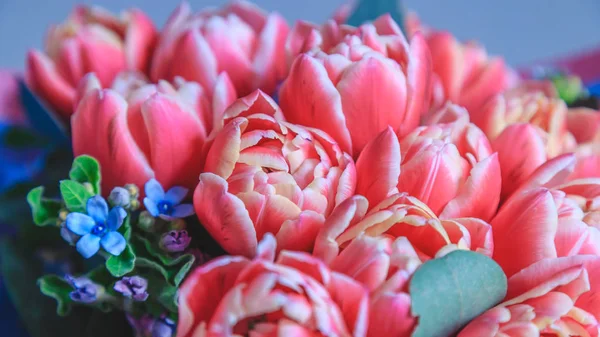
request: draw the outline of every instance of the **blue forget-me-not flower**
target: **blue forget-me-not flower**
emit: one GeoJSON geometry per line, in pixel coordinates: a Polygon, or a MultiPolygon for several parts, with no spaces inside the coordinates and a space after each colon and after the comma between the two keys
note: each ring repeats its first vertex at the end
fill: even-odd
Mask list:
{"type": "Polygon", "coordinates": [[[126,247],[126,241],[122,234],[116,231],[122,224],[128,213],[121,207],[115,207],[109,211],[106,201],[101,196],[97,195],[88,199],[86,207],[87,214],[75,212],[68,214],[66,218],[66,225],[69,230],[78,235],[83,236],[76,242],[76,250],[85,258],[89,258],[97,253],[101,245],[104,250],[113,255],[120,255],[126,247]]]}
{"type": "Polygon", "coordinates": [[[179,204],[184,199],[188,192],[188,189],[177,186],[170,188],[166,193],[160,183],[155,179],[150,179],[145,185],[145,193],[144,204],[148,212],[155,217],[160,217],[166,220],[172,220],[178,218],[184,218],[194,214],[193,204],[179,204]]]}

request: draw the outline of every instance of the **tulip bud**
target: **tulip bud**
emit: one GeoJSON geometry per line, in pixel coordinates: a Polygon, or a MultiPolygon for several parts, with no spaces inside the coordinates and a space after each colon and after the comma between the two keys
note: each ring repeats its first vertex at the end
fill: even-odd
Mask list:
{"type": "Polygon", "coordinates": [[[173,253],[176,252],[181,252],[185,250],[191,241],[191,237],[189,237],[188,232],[184,230],[172,230],[162,235],[159,245],[162,250],[173,253]]]}
{"type": "Polygon", "coordinates": [[[130,192],[126,189],[122,187],[115,187],[111,192],[108,198],[109,203],[114,207],[121,206],[119,207],[128,208],[130,205],[131,200],[131,196],[130,192]]]}
{"type": "Polygon", "coordinates": [[[140,213],[138,221],[138,225],[143,231],[148,232],[154,232],[155,230],[156,219],[148,212],[144,211],[140,213]]]}

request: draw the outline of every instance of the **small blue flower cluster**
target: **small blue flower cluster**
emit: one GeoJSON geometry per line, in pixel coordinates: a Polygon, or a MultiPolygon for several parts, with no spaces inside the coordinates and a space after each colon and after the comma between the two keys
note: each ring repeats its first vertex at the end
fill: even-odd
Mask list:
{"type": "MultiPolygon", "coordinates": [[[[94,256],[102,248],[111,255],[119,256],[126,247],[127,243],[122,234],[118,231],[127,216],[126,208],[131,210],[131,204],[137,203],[137,197],[132,201],[132,194],[127,188],[117,187],[110,193],[109,200],[114,207],[110,210],[107,202],[101,195],[92,196],[86,203],[86,213],[73,212],[66,215],[65,225],[61,230],[62,237],[68,242],[75,244],[77,250],[85,259],[94,256]]],[[[188,193],[188,189],[177,186],[170,188],[166,193],[157,179],[151,179],[145,185],[145,193],[144,204],[149,214],[155,218],[159,218],[169,221],[187,217],[195,213],[192,204],[180,204],[188,193]]],[[[186,231],[173,231],[164,235],[161,241],[161,245],[167,252],[177,252],[182,251],[188,246],[190,239],[186,231]]]]}

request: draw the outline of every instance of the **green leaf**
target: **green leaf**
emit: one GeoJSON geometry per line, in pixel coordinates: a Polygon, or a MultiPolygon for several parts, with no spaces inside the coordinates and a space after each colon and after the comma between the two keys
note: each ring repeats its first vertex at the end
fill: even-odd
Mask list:
{"type": "Polygon", "coordinates": [[[178,312],[177,293],[178,288],[170,286],[162,288],[160,293],[158,297],[158,302],[170,311],[176,313],[178,312]]]}
{"type": "Polygon", "coordinates": [[[126,240],[127,241],[129,242],[131,237],[131,233],[132,229],[131,228],[130,219],[131,215],[129,213],[128,215],[125,219],[121,227],[119,227],[118,232],[122,234],[126,240]]]}
{"type": "Polygon", "coordinates": [[[61,208],[61,204],[59,201],[43,198],[44,188],[40,186],[33,189],[27,195],[27,201],[31,208],[34,223],[39,226],[43,226],[56,225],[59,212],[61,208]]]}
{"type": "Polygon", "coordinates": [[[68,210],[72,212],[78,212],[85,213],[86,209],[86,204],[89,198],[93,196],[87,188],[82,184],[78,182],[69,180],[64,180],[60,182],[60,188],[61,194],[68,210]]]}
{"type": "Polygon", "coordinates": [[[80,183],[84,183],[86,182],[91,184],[93,188],[94,194],[100,194],[100,183],[101,179],[100,168],[98,161],[94,158],[90,156],[86,155],[82,155],[75,158],[73,162],[72,167],[69,173],[70,179],[80,183]]]}
{"type": "Polygon", "coordinates": [[[38,280],[38,284],[42,293],[47,296],[54,298],[57,302],[57,307],[56,311],[59,316],[64,316],[70,313],[71,307],[71,300],[69,294],[73,291],[73,287],[69,285],[67,281],[55,275],[46,275],[38,280]]]}
{"type": "Polygon", "coordinates": [[[373,21],[382,15],[389,13],[396,23],[403,29],[404,19],[404,15],[400,5],[400,0],[360,0],[352,13],[347,20],[347,24],[354,26],[359,26],[369,21],[373,21]]]}
{"type": "Polygon", "coordinates": [[[129,244],[127,244],[126,248],[120,255],[116,256],[111,256],[107,259],[106,264],[107,269],[113,276],[117,277],[121,277],[132,271],[134,269],[136,258],[136,256],[133,250],[129,244]]]}
{"type": "Polygon", "coordinates": [[[86,324],[91,313],[91,309],[86,307],[74,307],[70,315],[66,317],[56,316],[56,303],[53,299],[46,296],[41,293],[36,281],[43,273],[42,263],[34,254],[34,247],[25,242],[3,241],[0,245],[0,272],[9,297],[20,316],[28,332],[31,337],[84,336],[86,324]]]}
{"type": "Polygon", "coordinates": [[[448,336],[453,336],[466,324],[501,301],[507,293],[507,280],[505,274],[495,261],[481,254],[469,251],[457,250],[441,258],[430,260],[416,270],[409,285],[412,306],[412,314],[418,318],[419,323],[412,335],[413,337],[448,336]]]}

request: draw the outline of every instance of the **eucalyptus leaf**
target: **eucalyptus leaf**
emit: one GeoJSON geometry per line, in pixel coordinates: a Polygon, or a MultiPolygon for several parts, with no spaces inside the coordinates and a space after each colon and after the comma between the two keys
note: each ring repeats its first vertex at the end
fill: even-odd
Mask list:
{"type": "Polygon", "coordinates": [[[57,307],[56,311],[58,315],[63,316],[68,315],[71,309],[71,301],[69,294],[73,291],[73,287],[64,279],[55,275],[46,275],[38,280],[38,284],[41,292],[45,295],[54,298],[57,302],[57,307]]]}
{"type": "Polygon", "coordinates": [[[403,29],[404,19],[404,15],[400,5],[400,0],[360,0],[347,20],[347,24],[354,26],[359,26],[367,22],[373,21],[382,15],[386,14],[390,14],[392,18],[398,24],[401,29],[403,29]]]}
{"type": "Polygon", "coordinates": [[[82,184],[78,182],[70,180],[64,180],[60,182],[60,191],[66,206],[68,210],[72,212],[76,212],[85,213],[86,209],[86,205],[89,198],[93,196],[87,188],[82,184]]]}
{"type": "Polygon", "coordinates": [[[40,186],[33,189],[27,195],[27,201],[30,206],[34,223],[39,226],[43,226],[56,225],[59,212],[62,206],[60,202],[55,200],[43,198],[44,188],[40,186]]]}
{"type": "Polygon", "coordinates": [[[86,155],[82,155],[75,158],[73,162],[72,167],[69,173],[70,179],[76,181],[80,183],[90,183],[93,188],[94,194],[100,194],[100,183],[101,179],[100,168],[98,161],[94,158],[90,156],[86,155]]]}
{"type": "Polygon", "coordinates": [[[409,286],[411,301],[412,315],[417,317],[419,322],[412,335],[414,337],[428,337],[435,336],[440,337],[453,336],[466,324],[501,301],[505,297],[507,289],[507,280],[505,274],[496,262],[484,255],[469,251],[457,250],[443,257],[431,260],[423,264],[415,271],[409,286]]]}
{"type": "Polygon", "coordinates": [[[131,246],[127,244],[126,248],[120,255],[116,256],[111,256],[107,259],[106,264],[106,268],[113,276],[117,277],[121,277],[127,274],[133,270],[135,265],[136,256],[131,246]]]}

